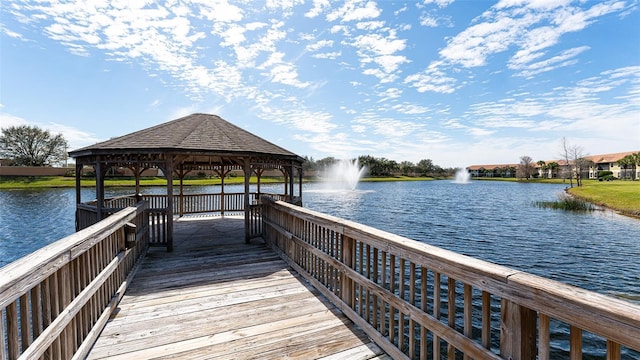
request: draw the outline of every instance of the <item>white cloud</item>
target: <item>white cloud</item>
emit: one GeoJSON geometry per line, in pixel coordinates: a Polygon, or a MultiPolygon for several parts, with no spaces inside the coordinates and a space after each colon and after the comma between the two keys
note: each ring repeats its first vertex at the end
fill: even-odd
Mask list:
{"type": "Polygon", "coordinates": [[[341,7],[330,12],[326,15],[327,20],[331,22],[339,20],[341,22],[359,21],[378,18],[382,12],[377,7],[376,2],[365,0],[366,1],[358,0],[345,0],[341,7]]]}
{"type": "Polygon", "coordinates": [[[315,43],[307,45],[305,48],[308,51],[314,52],[325,47],[332,47],[334,42],[332,41],[334,40],[320,40],[315,43]]]}
{"type": "Polygon", "coordinates": [[[424,0],[423,3],[425,5],[434,4],[441,8],[447,7],[449,5],[455,1],[453,0],[424,0]]]}
{"type": "Polygon", "coordinates": [[[372,34],[360,35],[355,37],[353,45],[358,48],[359,51],[368,52],[378,55],[391,55],[396,52],[404,50],[406,46],[406,39],[397,39],[394,32],[390,32],[389,36],[386,37],[376,33],[372,34]]]}
{"type": "Polygon", "coordinates": [[[333,60],[339,58],[342,54],[342,52],[340,51],[335,51],[337,52],[318,53],[312,55],[313,58],[322,59],[328,59],[333,60]]]}
{"type": "Polygon", "coordinates": [[[456,79],[449,76],[439,68],[443,65],[438,62],[431,64],[425,71],[416,74],[410,75],[405,78],[404,83],[414,87],[419,92],[426,92],[428,91],[441,93],[445,93],[445,94],[454,92],[455,88],[456,79]]]}
{"type": "Polygon", "coordinates": [[[64,138],[68,141],[69,146],[69,150],[76,149],[96,143],[104,140],[97,138],[94,134],[83,131],[73,127],[58,123],[41,123],[24,119],[20,117],[2,112],[0,112],[0,128],[6,128],[14,126],[35,126],[39,128],[47,130],[53,135],[62,134],[64,138]]]}
{"type": "Polygon", "coordinates": [[[319,16],[325,9],[330,7],[330,5],[331,5],[329,0],[313,0],[313,8],[304,14],[305,17],[313,18],[319,16]]]}

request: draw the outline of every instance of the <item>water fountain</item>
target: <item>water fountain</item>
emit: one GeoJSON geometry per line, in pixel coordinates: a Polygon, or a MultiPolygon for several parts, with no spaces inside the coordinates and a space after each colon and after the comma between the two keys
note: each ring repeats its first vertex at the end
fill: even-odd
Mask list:
{"type": "Polygon", "coordinates": [[[332,190],[343,191],[351,191],[355,190],[359,181],[366,171],[366,167],[361,167],[357,160],[341,160],[333,164],[328,170],[324,179],[325,187],[332,190]]]}
{"type": "Polygon", "coordinates": [[[461,168],[456,171],[455,178],[453,182],[453,183],[460,184],[466,184],[470,183],[470,176],[469,172],[465,169],[461,168]]]}

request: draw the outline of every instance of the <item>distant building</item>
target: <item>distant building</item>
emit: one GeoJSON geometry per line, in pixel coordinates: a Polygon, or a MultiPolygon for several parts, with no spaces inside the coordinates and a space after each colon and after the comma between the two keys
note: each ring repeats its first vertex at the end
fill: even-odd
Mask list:
{"type": "MultiPolygon", "coordinates": [[[[611,171],[614,177],[619,178],[640,179],[640,168],[637,164],[626,169],[620,166],[618,162],[625,157],[636,153],[640,153],[640,150],[624,152],[586,156],[582,159],[586,160],[588,165],[581,172],[581,178],[596,179],[600,171],[611,171]]],[[[466,168],[472,177],[515,177],[519,164],[485,164],[483,165],[472,165],[466,168]]],[[[533,163],[537,171],[537,176],[541,178],[551,178],[566,177],[573,172],[573,164],[570,160],[569,164],[564,160],[548,160],[541,164],[533,163]],[[558,166],[549,166],[553,164],[558,166]]]]}

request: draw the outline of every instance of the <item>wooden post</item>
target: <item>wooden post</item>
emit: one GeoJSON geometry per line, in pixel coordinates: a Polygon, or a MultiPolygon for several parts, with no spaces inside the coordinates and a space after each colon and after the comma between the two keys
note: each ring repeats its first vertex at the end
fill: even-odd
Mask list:
{"type": "Polygon", "coordinates": [[[102,215],[104,203],[104,173],[102,168],[100,156],[97,156],[96,161],[94,168],[96,179],[96,183],[97,215],[97,220],[99,221],[103,219],[102,215]]]}
{"type": "Polygon", "coordinates": [[[293,203],[293,198],[294,192],[293,194],[294,188],[294,175],[293,170],[294,172],[293,162],[292,164],[289,168],[288,172],[289,182],[289,192],[288,190],[289,196],[289,202],[292,203],[293,203]]]}
{"type": "MultiPolygon", "coordinates": [[[[76,202],[76,206],[77,204],[78,205],[82,203],[81,194],[81,180],[83,165],[77,162],[76,161],[75,170],[76,168],[75,172],[76,202]]],[[[79,224],[79,215],[77,206],[76,207],[75,214],[75,227],[76,231],[80,231],[79,224]]]]}
{"type": "Polygon", "coordinates": [[[221,179],[221,193],[220,202],[221,216],[224,217],[225,211],[225,195],[224,186],[225,188],[224,180],[226,176],[225,169],[224,165],[221,165],[221,171],[218,173],[221,179]]]}
{"type": "Polygon", "coordinates": [[[184,201],[183,184],[184,178],[186,174],[183,168],[183,164],[181,163],[179,167],[179,173],[178,171],[180,183],[178,184],[180,185],[179,192],[179,202],[180,200],[179,209],[179,215],[180,217],[184,216],[184,201]]]}
{"type": "Polygon", "coordinates": [[[250,159],[245,157],[243,169],[244,173],[244,210],[245,232],[245,243],[249,244],[250,240],[250,197],[249,199],[250,191],[250,186],[251,168],[250,159]]]}
{"type": "Polygon", "coordinates": [[[299,195],[300,203],[297,205],[302,206],[302,193],[303,175],[303,170],[301,166],[300,166],[298,171],[299,183],[299,195]]]}
{"type": "Polygon", "coordinates": [[[536,312],[520,305],[502,298],[501,305],[501,316],[500,355],[503,359],[522,360],[531,360],[536,359],[536,326],[537,316],[536,312]]]}
{"type": "MultiPolygon", "coordinates": [[[[342,256],[342,263],[349,268],[353,268],[353,258],[355,242],[354,240],[342,234],[341,252],[342,256]]],[[[348,307],[353,308],[353,293],[352,280],[345,273],[341,273],[341,296],[342,300],[348,307]]]]}
{"type": "Polygon", "coordinates": [[[167,251],[172,253],[173,249],[173,190],[172,186],[174,166],[173,161],[173,154],[167,154],[165,169],[165,174],[167,181],[167,205],[166,212],[167,246],[167,251]]]}

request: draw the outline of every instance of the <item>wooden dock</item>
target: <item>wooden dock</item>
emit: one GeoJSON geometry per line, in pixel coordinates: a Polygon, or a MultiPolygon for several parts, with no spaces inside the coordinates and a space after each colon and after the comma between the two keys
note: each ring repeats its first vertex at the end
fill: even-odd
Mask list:
{"type": "Polygon", "coordinates": [[[346,359],[390,359],[382,350],[323,296],[298,275],[274,252],[259,240],[247,245],[244,241],[244,222],[243,217],[222,217],[183,218],[175,223],[174,236],[174,252],[168,253],[163,248],[151,248],[121,302],[89,354],[88,359],[346,359]]]}

